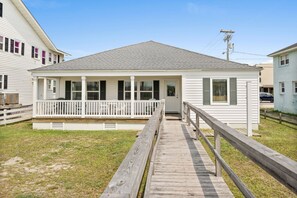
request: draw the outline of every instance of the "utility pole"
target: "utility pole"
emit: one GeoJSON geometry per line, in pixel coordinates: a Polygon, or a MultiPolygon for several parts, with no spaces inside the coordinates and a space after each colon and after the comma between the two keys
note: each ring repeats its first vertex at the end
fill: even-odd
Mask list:
{"type": "Polygon", "coordinates": [[[232,30],[225,30],[221,29],[220,32],[221,33],[225,33],[224,42],[228,43],[227,44],[226,52],[223,52],[223,54],[227,53],[226,54],[227,61],[229,61],[229,57],[230,49],[233,49],[234,47],[234,43],[230,43],[230,42],[232,38],[232,34],[236,32],[232,30]]]}

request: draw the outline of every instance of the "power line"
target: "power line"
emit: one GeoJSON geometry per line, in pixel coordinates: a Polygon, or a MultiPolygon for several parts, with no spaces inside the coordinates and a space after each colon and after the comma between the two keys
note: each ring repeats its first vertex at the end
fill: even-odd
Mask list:
{"type": "Polygon", "coordinates": [[[220,39],[219,34],[221,33],[219,33],[213,38],[215,39],[213,39],[204,46],[201,51],[203,52],[204,51],[211,46],[213,46],[217,44],[217,43],[220,39]]]}
{"type": "Polygon", "coordinates": [[[252,53],[246,52],[234,51],[233,53],[243,54],[250,55],[259,56],[263,56],[267,57],[267,55],[259,54],[252,53]]]}

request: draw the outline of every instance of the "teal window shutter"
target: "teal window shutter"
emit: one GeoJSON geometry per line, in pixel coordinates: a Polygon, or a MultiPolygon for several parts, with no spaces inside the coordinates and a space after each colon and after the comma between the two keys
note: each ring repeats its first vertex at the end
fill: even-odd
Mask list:
{"type": "Polygon", "coordinates": [[[230,78],[230,105],[237,105],[237,78],[230,78]]]}
{"type": "Polygon", "coordinates": [[[203,105],[210,105],[210,78],[203,78],[203,105]]]}

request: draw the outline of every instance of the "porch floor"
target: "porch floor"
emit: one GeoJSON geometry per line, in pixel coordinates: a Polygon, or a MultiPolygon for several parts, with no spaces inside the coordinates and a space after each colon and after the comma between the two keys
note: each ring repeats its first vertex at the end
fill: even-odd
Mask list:
{"type": "Polygon", "coordinates": [[[214,175],[215,167],[200,141],[194,140],[195,135],[191,129],[187,127],[184,122],[177,120],[164,120],[164,130],[161,130],[159,143],[157,144],[156,157],[154,161],[153,173],[149,184],[149,197],[234,197],[222,177],[217,177],[214,175]]]}

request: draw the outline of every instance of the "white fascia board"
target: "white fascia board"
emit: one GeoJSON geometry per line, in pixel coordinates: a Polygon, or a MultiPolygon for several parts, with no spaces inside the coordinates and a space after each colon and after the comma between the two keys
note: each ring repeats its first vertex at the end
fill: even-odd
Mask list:
{"type": "MultiPolygon", "coordinates": [[[[32,76],[41,77],[66,77],[73,76],[71,77],[78,76],[95,76],[93,77],[100,76],[112,77],[117,76],[175,76],[190,75],[194,73],[208,73],[211,71],[194,70],[188,71],[190,70],[176,71],[167,71],[163,70],[165,71],[32,71],[32,76]]],[[[256,70],[244,70],[234,71],[236,70],[220,71],[213,70],[210,72],[221,73],[232,73],[236,74],[237,73],[254,74],[258,75],[258,71],[256,70]]]]}

